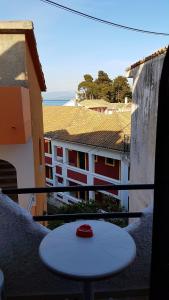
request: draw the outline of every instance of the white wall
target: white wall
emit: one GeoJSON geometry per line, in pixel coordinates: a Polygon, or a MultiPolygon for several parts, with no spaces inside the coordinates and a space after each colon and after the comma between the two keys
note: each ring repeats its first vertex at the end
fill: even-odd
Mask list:
{"type": "MultiPolygon", "coordinates": [[[[16,169],[17,174],[17,178],[18,188],[31,187],[35,187],[34,167],[33,154],[33,150],[32,139],[28,139],[30,140],[25,144],[11,145],[0,145],[0,159],[7,161],[13,165],[16,169]]],[[[19,195],[18,200],[19,198],[19,203],[22,207],[27,208],[29,199],[30,199],[30,195],[26,195],[19,195]]]]}
{"type": "MultiPolygon", "coordinates": [[[[157,111],[158,101],[159,84],[165,53],[140,65],[130,71],[129,77],[133,77],[133,100],[131,130],[130,164],[131,162],[130,173],[130,183],[141,184],[148,184],[154,183],[154,172],[155,154],[156,132],[157,111]]],[[[129,207],[130,211],[139,211],[150,204],[153,200],[153,191],[142,191],[133,191],[129,193],[130,202],[129,207]]]]}

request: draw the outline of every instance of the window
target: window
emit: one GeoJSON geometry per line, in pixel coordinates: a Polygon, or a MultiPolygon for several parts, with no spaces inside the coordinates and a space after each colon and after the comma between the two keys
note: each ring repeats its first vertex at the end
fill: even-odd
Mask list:
{"type": "Polygon", "coordinates": [[[82,200],[89,201],[89,192],[87,191],[79,191],[78,194],[78,198],[82,200]]]}
{"type": "Polygon", "coordinates": [[[97,162],[98,162],[98,156],[96,155],[94,155],[94,161],[97,162]]]}
{"type": "Polygon", "coordinates": [[[48,141],[48,153],[51,154],[52,154],[52,152],[51,141],[48,141]]]}
{"type": "Polygon", "coordinates": [[[85,170],[89,167],[87,167],[88,154],[84,152],[78,151],[77,154],[77,167],[85,170]]]}
{"type": "Polygon", "coordinates": [[[77,152],[74,150],[69,149],[68,152],[68,164],[72,166],[77,167],[77,152]]]}
{"type": "Polygon", "coordinates": [[[53,172],[52,167],[46,166],[45,165],[46,174],[46,178],[51,179],[52,181],[53,177],[53,172]]]}
{"type": "Polygon", "coordinates": [[[56,149],[56,155],[60,157],[63,157],[63,148],[59,146],[57,146],[56,149]]]}
{"type": "Polygon", "coordinates": [[[86,164],[85,161],[85,153],[84,152],[80,152],[79,150],[78,155],[78,159],[77,166],[82,169],[85,169],[86,164]]]}
{"type": "Polygon", "coordinates": [[[44,145],[45,149],[45,153],[52,154],[51,141],[46,139],[45,138],[44,145]]]}
{"type": "Polygon", "coordinates": [[[115,159],[109,158],[106,157],[105,160],[105,165],[108,165],[114,167],[115,165],[115,159]]]}
{"type": "Polygon", "coordinates": [[[68,161],[69,165],[85,170],[88,170],[88,154],[84,152],[72,150],[68,150],[68,161]]]}
{"type": "Polygon", "coordinates": [[[63,178],[59,176],[55,177],[57,178],[57,182],[62,184],[63,182],[63,178]]]}

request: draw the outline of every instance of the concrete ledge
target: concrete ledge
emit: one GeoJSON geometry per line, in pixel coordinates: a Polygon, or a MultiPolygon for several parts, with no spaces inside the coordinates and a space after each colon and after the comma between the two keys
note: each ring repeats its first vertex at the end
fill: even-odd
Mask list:
{"type": "Polygon", "coordinates": [[[32,30],[33,28],[33,22],[28,20],[26,21],[0,21],[0,33],[4,31],[7,33],[9,31],[11,34],[13,30],[32,30]]]}

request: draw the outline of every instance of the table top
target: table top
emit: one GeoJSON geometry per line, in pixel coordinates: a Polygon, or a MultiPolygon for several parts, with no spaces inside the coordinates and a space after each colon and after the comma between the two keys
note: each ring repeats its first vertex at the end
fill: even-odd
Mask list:
{"type": "Polygon", "coordinates": [[[136,248],[135,243],[131,236],[123,229],[111,223],[103,221],[84,220],[82,221],[77,221],[65,224],[51,231],[42,241],[39,248],[40,257],[43,262],[48,268],[57,273],[74,279],[85,279],[94,280],[114,275],[122,270],[132,263],[136,255],[136,248]],[[84,238],[76,236],[76,229],[83,224],[88,224],[92,227],[94,235],[89,238],[84,238]]]}

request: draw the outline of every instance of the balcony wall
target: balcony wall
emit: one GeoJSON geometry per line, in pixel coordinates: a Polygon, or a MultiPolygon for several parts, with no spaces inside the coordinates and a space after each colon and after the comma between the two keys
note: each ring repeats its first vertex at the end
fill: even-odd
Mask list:
{"type": "MultiPolygon", "coordinates": [[[[7,296],[23,297],[18,299],[26,299],[26,296],[39,295],[55,295],[56,299],[60,299],[59,296],[64,295],[66,299],[70,295],[74,295],[81,294],[82,290],[82,283],[64,279],[60,276],[54,275],[45,268],[39,259],[38,252],[39,245],[42,239],[50,231],[32,220],[33,217],[6,196],[0,194],[0,218],[1,222],[0,239],[1,243],[0,260],[0,266],[4,273],[6,292],[7,296]]],[[[126,300],[126,296],[135,295],[135,297],[128,297],[127,299],[143,300],[148,299],[144,296],[140,298],[140,294],[146,293],[149,286],[149,276],[151,252],[152,213],[152,207],[145,210],[142,218],[138,221],[125,228],[132,236],[136,242],[137,254],[136,258],[132,265],[115,277],[99,281],[94,284],[94,290],[96,295],[101,295],[103,299],[114,296],[126,300]]]]}
{"type": "Polygon", "coordinates": [[[19,87],[0,87],[0,98],[1,102],[0,113],[0,128],[1,126],[0,135],[0,145],[11,144],[25,144],[28,140],[31,135],[31,124],[30,105],[29,92],[27,88],[19,87]]]}

